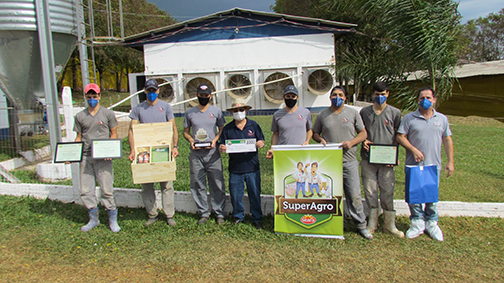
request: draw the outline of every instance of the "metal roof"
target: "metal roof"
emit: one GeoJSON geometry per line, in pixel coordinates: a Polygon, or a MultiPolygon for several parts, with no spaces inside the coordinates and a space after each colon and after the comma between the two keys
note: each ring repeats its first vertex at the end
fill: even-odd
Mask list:
{"type": "MultiPolygon", "coordinates": [[[[454,73],[457,78],[464,78],[469,77],[480,76],[497,75],[504,74],[504,60],[496,60],[498,61],[493,61],[473,63],[465,64],[454,67],[454,73]]],[[[413,81],[421,78],[425,73],[425,71],[417,71],[412,73],[408,77],[407,81],[413,81]]]]}
{"type": "Polygon", "coordinates": [[[189,20],[163,27],[144,32],[134,35],[126,37],[125,42],[126,44],[134,42],[141,39],[145,39],[167,33],[182,29],[185,27],[197,26],[197,25],[206,23],[207,21],[225,16],[235,16],[262,17],[274,19],[283,19],[294,22],[313,26],[314,27],[321,27],[339,29],[345,30],[345,32],[352,32],[357,25],[356,24],[332,21],[322,19],[289,15],[285,14],[266,12],[252,10],[235,7],[231,9],[215,13],[205,16],[189,20]]]}
{"type": "Polygon", "coordinates": [[[461,78],[468,77],[486,75],[493,75],[504,74],[504,60],[499,60],[497,61],[492,61],[477,63],[465,64],[454,68],[454,71],[457,78],[461,78]]]}

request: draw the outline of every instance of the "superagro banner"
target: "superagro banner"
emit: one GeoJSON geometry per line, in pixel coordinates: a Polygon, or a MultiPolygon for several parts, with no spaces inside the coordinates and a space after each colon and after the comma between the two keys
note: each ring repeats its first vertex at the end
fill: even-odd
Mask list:
{"type": "Polygon", "coordinates": [[[294,234],[303,236],[343,238],[343,206],[342,202],[343,192],[343,184],[342,151],[337,144],[324,146],[320,145],[294,146],[273,146],[274,152],[275,204],[275,219],[274,226],[275,232],[294,234]]]}

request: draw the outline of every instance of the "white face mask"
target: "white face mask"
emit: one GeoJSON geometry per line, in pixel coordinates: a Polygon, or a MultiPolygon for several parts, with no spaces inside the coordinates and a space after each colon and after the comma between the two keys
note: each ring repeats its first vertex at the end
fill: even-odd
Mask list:
{"type": "Polygon", "coordinates": [[[244,111],[242,112],[233,112],[233,118],[238,121],[242,121],[246,116],[246,112],[244,111]]]}

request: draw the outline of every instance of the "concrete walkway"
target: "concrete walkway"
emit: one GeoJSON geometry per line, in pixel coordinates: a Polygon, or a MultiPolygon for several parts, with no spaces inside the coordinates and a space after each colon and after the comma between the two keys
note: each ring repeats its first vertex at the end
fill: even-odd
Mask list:
{"type": "MultiPolygon", "coordinates": [[[[72,186],[51,185],[41,184],[20,184],[0,183],[0,195],[26,196],[30,196],[41,199],[48,199],[82,204],[79,191],[74,191],[72,186]]],[[[504,218],[504,203],[470,203],[451,201],[440,201],[438,207],[440,216],[448,216],[455,217],[459,216],[482,217],[504,218]]],[[[143,204],[139,189],[129,189],[115,188],[115,194],[116,202],[119,207],[125,207],[134,208],[143,207],[143,204]]],[[[190,213],[197,213],[197,209],[190,192],[185,192],[175,191],[175,206],[176,210],[190,213]]],[[[274,214],[274,197],[271,195],[262,195],[262,208],[265,215],[274,214]]],[[[409,209],[407,203],[403,200],[394,200],[394,204],[398,215],[410,215],[409,209]]],[[[157,191],[157,207],[161,209],[161,196],[160,191],[157,191]]],[[[232,209],[228,194],[227,196],[226,211],[230,212],[232,209]]],[[[244,200],[246,213],[249,213],[248,197],[246,194],[244,200]]],[[[364,201],[366,211],[367,207],[364,201]]]]}

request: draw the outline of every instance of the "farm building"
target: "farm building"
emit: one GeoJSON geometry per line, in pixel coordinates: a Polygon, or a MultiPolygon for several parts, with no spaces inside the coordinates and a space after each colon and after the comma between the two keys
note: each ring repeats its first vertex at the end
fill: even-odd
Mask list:
{"type": "Polygon", "coordinates": [[[451,115],[464,116],[478,116],[494,118],[504,122],[504,60],[468,64],[456,67],[454,71],[458,81],[454,85],[451,98],[440,105],[438,109],[440,112],[451,115]]]}
{"type": "MultiPolygon", "coordinates": [[[[174,82],[161,88],[160,98],[172,104],[175,113],[184,113],[187,108],[194,106],[197,102],[177,103],[196,96],[196,87],[204,82],[218,92],[213,103],[222,110],[228,108],[236,97],[243,98],[256,111],[271,112],[283,107],[283,88],[293,83],[300,91],[300,105],[310,109],[329,106],[330,102],[326,95],[335,83],[334,68],[335,63],[334,48],[338,38],[352,32],[357,25],[318,19],[235,8],[228,10],[128,37],[125,39],[125,43],[144,52],[145,70],[144,74],[130,74],[130,89],[132,93],[142,89],[146,78],[155,78],[162,82],[170,81],[174,82]]],[[[132,107],[144,100],[145,96],[141,94],[132,98],[132,107]]]]}

